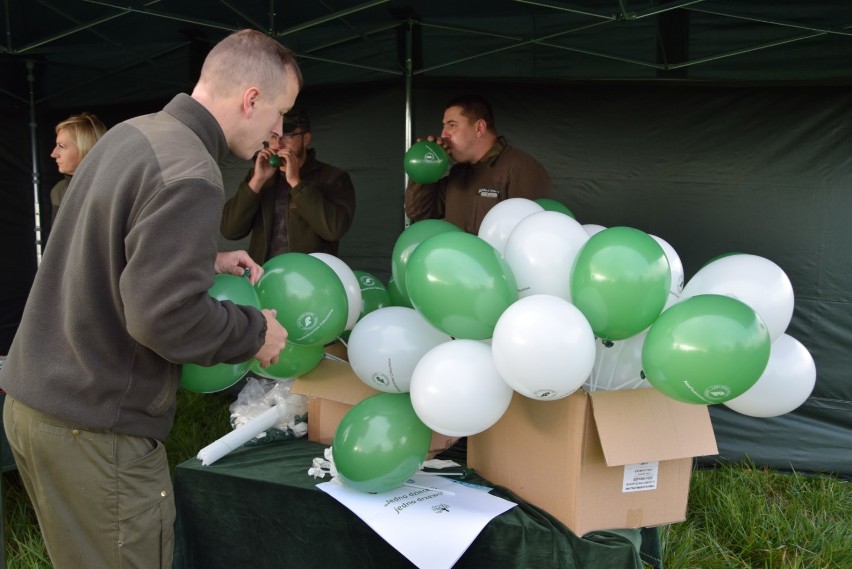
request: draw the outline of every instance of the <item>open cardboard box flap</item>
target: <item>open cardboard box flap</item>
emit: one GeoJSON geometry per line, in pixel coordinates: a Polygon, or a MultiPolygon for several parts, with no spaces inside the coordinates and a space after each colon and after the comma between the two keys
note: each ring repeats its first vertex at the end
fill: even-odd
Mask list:
{"type": "Polygon", "coordinates": [[[597,391],[589,393],[596,426],[607,465],[614,466],[719,454],[707,406],[683,403],[670,398],[654,389],[637,389],[616,391],[597,391]]]}

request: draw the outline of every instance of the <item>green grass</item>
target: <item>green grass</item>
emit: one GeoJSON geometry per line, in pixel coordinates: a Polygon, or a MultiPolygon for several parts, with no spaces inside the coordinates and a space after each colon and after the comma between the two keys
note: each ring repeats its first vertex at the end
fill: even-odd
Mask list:
{"type": "Polygon", "coordinates": [[[727,464],[711,470],[698,470],[693,474],[686,522],[664,528],[661,535],[667,566],[675,568],[729,569],[778,568],[803,569],[852,568],[852,495],[848,482],[825,476],[812,476],[757,468],[747,462],[736,464],[727,464]]]}
{"type": "MultiPolygon", "coordinates": [[[[831,477],[781,473],[755,467],[747,462],[694,472],[686,521],[661,528],[665,565],[667,569],[807,569],[852,568],[852,493],[847,482],[831,477]]],[[[166,442],[171,467],[196,455],[198,450],[230,430],[228,407],[235,397],[227,394],[202,395],[181,391],[175,427],[166,442]]],[[[4,474],[4,506],[7,567],[11,569],[50,569],[35,518],[16,472],[4,474]]]]}

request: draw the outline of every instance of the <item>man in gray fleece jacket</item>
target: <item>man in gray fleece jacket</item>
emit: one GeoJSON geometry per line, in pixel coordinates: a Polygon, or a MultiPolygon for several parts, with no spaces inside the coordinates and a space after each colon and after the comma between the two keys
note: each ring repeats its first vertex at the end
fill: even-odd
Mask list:
{"type": "Polygon", "coordinates": [[[217,163],[230,152],[249,160],[271,133],[282,134],[282,115],[291,108],[303,81],[292,52],[261,32],[247,30],[225,37],[208,55],[192,95],[178,94],[161,112],[128,120],[107,132],[74,175],[35,279],[21,323],[0,376],[0,386],[7,391],[3,422],[23,481],[32,500],[51,560],[56,568],[171,568],[175,506],[163,441],[173,425],[181,364],[237,363],[256,357],[264,367],[275,361],[287,338],[272,310],[259,310],[213,299],[208,294],[216,272],[240,274],[249,267],[254,282],[263,270],[243,252],[217,253],[217,233],[224,200],[223,182],[217,163]]]}

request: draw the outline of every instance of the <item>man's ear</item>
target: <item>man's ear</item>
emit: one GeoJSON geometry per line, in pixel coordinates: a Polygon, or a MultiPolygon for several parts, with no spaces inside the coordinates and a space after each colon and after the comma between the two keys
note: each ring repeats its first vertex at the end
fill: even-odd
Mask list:
{"type": "Polygon", "coordinates": [[[311,133],[312,132],[308,131],[303,135],[304,139],[304,145],[307,146],[310,144],[311,140],[311,133]]]}
{"type": "Polygon", "coordinates": [[[242,103],[242,112],[247,116],[251,116],[253,113],[256,105],[260,96],[260,92],[258,88],[254,87],[250,87],[244,91],[242,103]]]}
{"type": "Polygon", "coordinates": [[[486,123],[484,119],[478,119],[476,122],[476,132],[477,136],[482,136],[487,131],[487,127],[486,123]]]}

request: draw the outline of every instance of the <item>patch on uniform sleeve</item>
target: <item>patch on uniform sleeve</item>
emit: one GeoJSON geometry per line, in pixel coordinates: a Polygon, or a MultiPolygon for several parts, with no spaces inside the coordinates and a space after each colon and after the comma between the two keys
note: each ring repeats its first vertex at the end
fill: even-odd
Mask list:
{"type": "Polygon", "coordinates": [[[500,190],[496,189],[482,188],[478,190],[479,197],[494,199],[498,199],[500,195],[500,190]]]}

